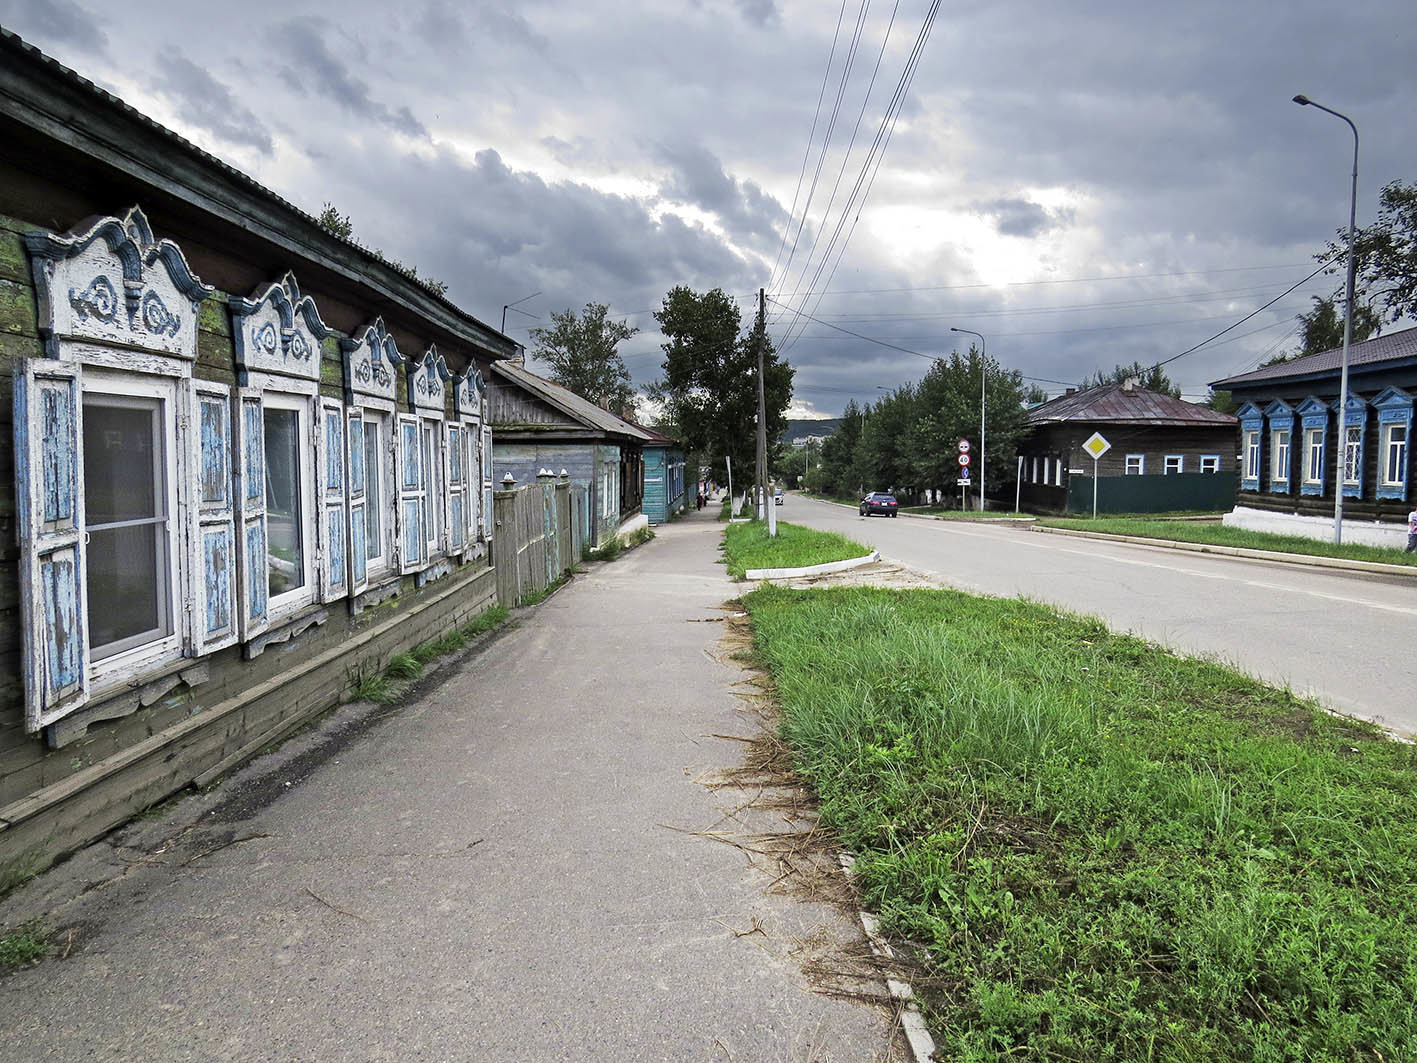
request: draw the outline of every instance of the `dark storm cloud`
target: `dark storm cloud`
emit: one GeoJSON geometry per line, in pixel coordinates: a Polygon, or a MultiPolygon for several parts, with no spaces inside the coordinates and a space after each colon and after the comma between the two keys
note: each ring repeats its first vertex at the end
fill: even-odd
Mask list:
{"type": "Polygon", "coordinates": [[[58,46],[67,45],[84,52],[102,55],[107,49],[107,36],[100,27],[100,19],[71,0],[12,0],[0,6],[4,23],[43,47],[58,50],[58,46]]]}
{"type": "Polygon", "coordinates": [[[1070,218],[1070,212],[1051,212],[1038,203],[1019,198],[1002,198],[989,201],[976,203],[973,208],[977,213],[993,218],[996,230],[1002,235],[1033,238],[1058,227],[1070,218]]]}
{"type": "Polygon", "coordinates": [[[669,199],[695,206],[718,217],[726,230],[737,239],[760,246],[778,237],[788,214],[777,201],[751,181],[739,181],[726,173],[720,160],[711,152],[699,145],[661,146],[659,156],[671,168],[671,176],[661,185],[661,194],[669,199]]]}
{"type": "Polygon", "coordinates": [[[539,289],[546,293],[536,303],[542,308],[582,307],[588,301],[608,302],[621,312],[657,305],[671,285],[682,283],[697,288],[734,285],[745,291],[752,283],[749,265],[710,231],[671,214],[656,214],[647,202],[570,182],[548,182],[533,173],[510,169],[495,150],[480,151],[471,162],[443,149],[431,156],[390,156],[373,147],[359,151],[381,152],[377,166],[364,154],[340,159],[371,177],[360,190],[364,198],[348,206],[361,239],[449,285],[449,296],[483,320],[497,325],[502,304],[539,289]],[[380,206],[391,202],[425,204],[390,221],[380,206]]]}
{"type": "Polygon", "coordinates": [[[429,132],[405,105],[394,109],[373,98],[368,83],[354,73],[327,45],[323,32],[329,25],[325,20],[311,16],[303,16],[273,27],[267,35],[271,43],[289,61],[278,69],[286,84],[303,93],[311,92],[333,100],[355,115],[371,119],[410,136],[427,137],[429,132]]]}
{"type": "Polygon", "coordinates": [[[269,156],[274,151],[270,133],[256,115],[238,100],[228,87],[214,78],[207,70],[198,66],[168,47],[160,54],[151,83],[153,88],[175,105],[179,118],[231,144],[250,146],[269,156]]]}
{"type": "Polygon", "coordinates": [[[735,0],[736,5],[743,16],[749,22],[760,27],[776,26],[780,21],[780,13],[777,8],[774,0],[735,0]]]}

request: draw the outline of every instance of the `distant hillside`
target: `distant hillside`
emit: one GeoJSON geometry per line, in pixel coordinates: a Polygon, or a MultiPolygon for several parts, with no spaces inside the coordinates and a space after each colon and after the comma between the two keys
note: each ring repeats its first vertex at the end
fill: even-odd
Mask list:
{"type": "Polygon", "coordinates": [[[815,436],[822,437],[834,434],[840,423],[840,418],[830,418],[828,419],[803,419],[789,420],[782,436],[783,441],[789,445],[795,445],[806,436],[815,436]]]}

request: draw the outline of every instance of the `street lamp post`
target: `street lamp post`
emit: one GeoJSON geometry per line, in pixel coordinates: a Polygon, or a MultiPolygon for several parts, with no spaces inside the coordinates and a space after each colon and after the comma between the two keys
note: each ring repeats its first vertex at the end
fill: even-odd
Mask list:
{"type": "Polygon", "coordinates": [[[973,335],[980,339],[981,379],[981,426],[979,442],[979,507],[981,514],[985,507],[985,385],[987,378],[987,363],[985,359],[985,339],[983,335],[972,330],[951,327],[949,331],[973,335]]]}
{"type": "Polygon", "coordinates": [[[1293,97],[1293,101],[1301,106],[1311,106],[1342,119],[1352,130],[1354,142],[1345,311],[1343,344],[1341,362],[1339,408],[1337,417],[1336,462],[1334,520],[1334,543],[1342,544],[1343,488],[1347,446],[1346,411],[1348,393],[1349,352],[1351,341],[1353,309],[1355,294],[1356,248],[1356,201],[1357,193],[1359,136],[1354,122],[1345,115],[1310,99],[1301,94],[1293,97]]]}

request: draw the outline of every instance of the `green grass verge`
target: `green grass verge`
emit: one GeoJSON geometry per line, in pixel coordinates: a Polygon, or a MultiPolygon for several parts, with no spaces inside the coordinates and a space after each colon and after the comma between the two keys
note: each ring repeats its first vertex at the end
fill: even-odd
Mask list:
{"type": "Polygon", "coordinates": [[[747,595],[759,655],[775,679],[787,741],[821,804],[821,821],[855,852],[866,903],[895,931],[933,950],[918,985],[943,1060],[1265,1061],[1413,1059],[1417,1037],[1417,750],[1212,663],[1183,658],[1035,604],[938,591],[793,591],[770,586],[747,595]]]}
{"type": "Polygon", "coordinates": [[[48,955],[51,950],[48,934],[43,924],[38,919],[0,933],[0,970],[14,968],[31,964],[48,955]]]}
{"type": "Polygon", "coordinates": [[[1417,554],[1409,554],[1400,549],[1386,548],[1346,543],[1336,547],[1333,543],[1301,537],[1247,530],[1215,524],[1138,518],[1121,518],[1077,519],[1050,518],[1038,520],[1040,525],[1077,530],[1260,550],[1294,553],[1304,555],[1417,566],[1417,554]]]}
{"type": "Polygon", "coordinates": [[[901,507],[901,512],[933,517],[937,519],[958,520],[996,520],[1010,518],[1031,517],[1032,513],[1022,512],[1015,513],[1011,510],[988,510],[982,513],[976,509],[966,510],[931,507],[901,507]]]}
{"type": "Polygon", "coordinates": [[[754,522],[727,525],[725,532],[724,555],[729,575],[742,579],[747,569],[772,568],[795,568],[860,557],[870,553],[870,549],[839,534],[814,530],[802,526],[778,520],[776,538],[769,538],[766,523],[754,522]]]}

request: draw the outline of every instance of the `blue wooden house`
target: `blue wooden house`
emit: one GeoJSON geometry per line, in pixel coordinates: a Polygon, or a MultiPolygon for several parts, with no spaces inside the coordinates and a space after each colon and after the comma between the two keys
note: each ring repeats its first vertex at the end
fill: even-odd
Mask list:
{"type": "Polygon", "coordinates": [[[643,510],[651,524],[661,524],[685,509],[687,504],[685,455],[682,447],[669,437],[653,429],[644,430],[650,438],[644,445],[644,473],[643,510]]]}
{"type": "Polygon", "coordinates": [[[493,478],[498,487],[523,486],[535,482],[542,469],[559,475],[564,470],[573,487],[584,490],[587,500],[582,533],[587,544],[600,545],[617,535],[628,535],[647,523],[641,511],[644,470],[642,449],[651,439],[648,432],[563,387],[505,359],[494,364],[489,382],[489,423],[493,430],[493,478]]]}
{"type": "Polygon", "coordinates": [[[1341,469],[1345,541],[1397,547],[1405,543],[1406,517],[1415,496],[1410,485],[1417,472],[1410,443],[1417,383],[1417,328],[1409,328],[1350,345],[1349,388],[1345,409],[1339,411],[1341,347],[1276,364],[1213,382],[1212,388],[1229,390],[1238,404],[1240,477],[1234,510],[1226,517],[1227,525],[1327,539],[1332,534],[1336,480],[1341,469]]]}

